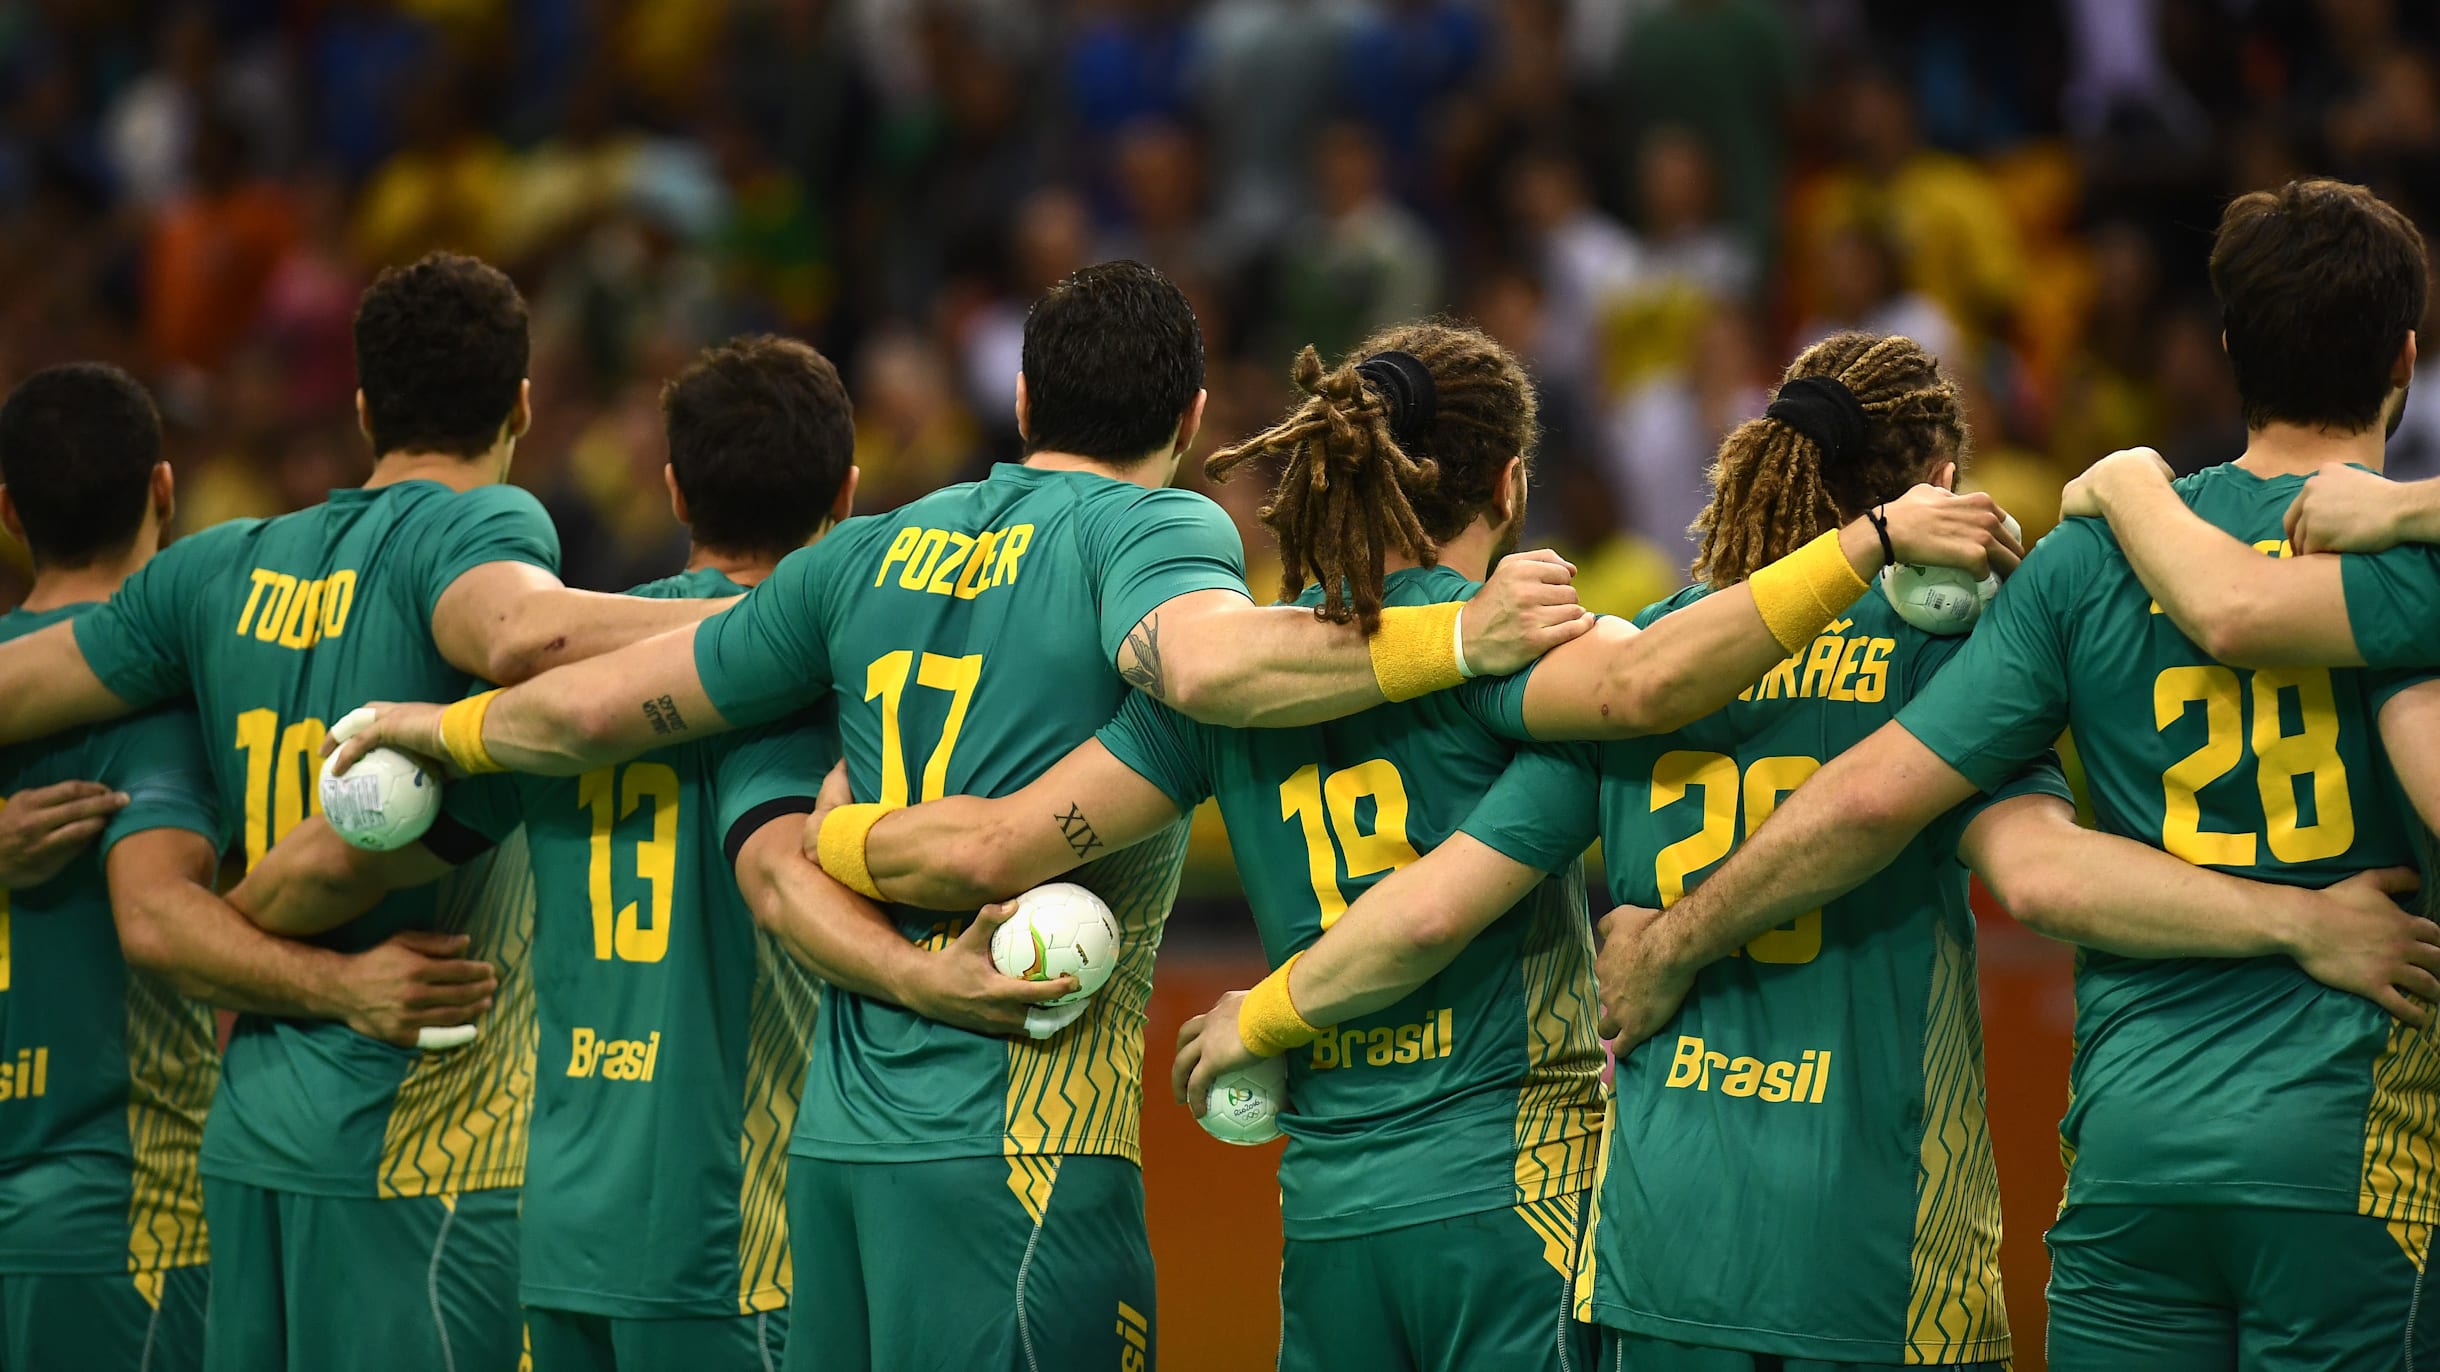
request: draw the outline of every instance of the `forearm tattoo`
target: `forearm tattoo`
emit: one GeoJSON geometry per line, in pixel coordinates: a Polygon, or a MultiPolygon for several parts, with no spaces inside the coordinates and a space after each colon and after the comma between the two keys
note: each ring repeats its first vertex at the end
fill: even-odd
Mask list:
{"type": "Polygon", "coordinates": [[[1071,850],[1080,861],[1088,858],[1091,852],[1104,846],[1088,819],[1082,814],[1080,806],[1072,804],[1066,813],[1055,817],[1062,830],[1063,836],[1071,850]]]}
{"type": "Polygon", "coordinates": [[[669,735],[686,731],[687,725],[677,709],[671,696],[664,695],[655,700],[648,700],[643,703],[642,710],[655,735],[669,735]]]}
{"type": "Polygon", "coordinates": [[[1122,679],[1129,685],[1165,702],[1165,678],[1158,641],[1159,631],[1158,614],[1149,616],[1127,636],[1126,645],[1134,660],[1130,663],[1120,667],[1122,679]]]}

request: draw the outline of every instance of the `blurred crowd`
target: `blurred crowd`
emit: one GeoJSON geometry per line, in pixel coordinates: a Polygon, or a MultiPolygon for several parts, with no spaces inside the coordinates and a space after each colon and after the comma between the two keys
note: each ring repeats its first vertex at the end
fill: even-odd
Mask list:
{"type": "MultiPolygon", "coordinates": [[[[1090,260],[1135,256],[1174,275],[1194,299],[1210,340],[1208,449],[1270,420],[1298,346],[1339,354],[1381,323],[1442,310],[1479,322],[1526,357],[1545,394],[1536,531],[1580,559],[1588,602],[1625,613],[1679,584],[1717,439],[1759,409],[1794,349],[1841,327],[1905,332],[1934,347],[1970,394],[1975,474],[2039,533],[2064,476],[2110,448],[2146,441],[2187,469],[2234,457],[2244,441],[2202,262],[2223,200],[2304,173],[2362,180],[2430,225],[2440,206],[2440,9],[2382,0],[906,0],[18,0],[0,18],[0,378],[74,356],[120,360],[154,384],[169,423],[186,527],[308,504],[368,465],[351,409],[350,310],[369,273],[441,245],[484,255],[517,276],[536,312],[535,422],[516,469],[559,518],[572,583],[614,588],[667,571],[683,549],[659,482],[658,384],[701,344],[749,328],[808,337],[842,365],[856,400],[862,508],[881,510],[1017,451],[1011,408],[1024,309],[1041,287],[1090,260]]],[[[2440,472],[2440,379],[2420,389],[2392,452],[2402,472],[2440,472]]],[[[1215,491],[1247,530],[1259,590],[1270,583],[1252,482],[1215,491]]]]}

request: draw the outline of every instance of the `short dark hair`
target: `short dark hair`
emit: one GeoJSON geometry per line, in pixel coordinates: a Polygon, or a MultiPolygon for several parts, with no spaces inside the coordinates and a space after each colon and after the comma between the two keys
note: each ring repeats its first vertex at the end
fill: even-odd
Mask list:
{"type": "Polygon", "coordinates": [[[411,265],[384,270],[362,296],[354,322],[355,351],[368,428],[376,456],[401,451],[439,452],[474,458],[492,446],[514,410],[527,369],[529,346],[527,308],[512,282],[496,268],[470,257],[435,251],[411,265]]]}
{"type": "Polygon", "coordinates": [[[662,389],[662,403],[674,478],[686,502],[694,541],[726,552],[784,555],[806,543],[825,521],[854,461],[852,404],[833,363],[799,340],[760,335],[741,337],[707,350],[662,389]]]}
{"type": "Polygon", "coordinates": [[[2352,432],[2375,424],[2391,387],[2391,369],[2409,332],[2419,327],[2429,286],[2422,236],[2405,216],[2361,186],[2329,180],[2301,180],[2234,199],[2223,214],[2210,258],[2211,282],[2221,305],[2227,347],[2248,428],[2281,422],[2352,432]]]}
{"type": "Polygon", "coordinates": [[[139,532],[149,497],[151,473],[162,457],[159,413],[145,387],[117,367],[93,362],[50,367],[28,377],[0,405],[0,475],[20,515],[34,561],[48,567],[77,568],[124,549],[139,532]]]}
{"type": "Polygon", "coordinates": [[[1171,436],[1203,384],[1203,337],[1186,297],[1167,277],[1140,262],[1116,261],[1079,269],[1049,289],[1028,313],[1023,335],[1021,367],[1028,397],[1027,452],[1054,451],[1112,462],[1140,459],[1171,436]]]}

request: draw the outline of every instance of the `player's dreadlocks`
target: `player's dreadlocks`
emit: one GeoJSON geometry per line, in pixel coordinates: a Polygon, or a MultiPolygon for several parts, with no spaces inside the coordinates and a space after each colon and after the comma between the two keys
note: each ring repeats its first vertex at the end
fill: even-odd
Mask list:
{"type": "Polygon", "coordinates": [[[1782,382],[1805,377],[1832,377],[1852,391],[1866,418],[1861,443],[1827,463],[1820,445],[1780,418],[1750,419],[1726,438],[1711,472],[1713,499],[1692,526],[1702,539],[1693,574],[1716,587],[1732,586],[1820,534],[1925,481],[1937,463],[1965,459],[1967,436],[1960,393],[1921,345],[1906,337],[1842,332],[1813,345],[1795,359],[1782,382]]]}
{"type": "Polygon", "coordinates": [[[1529,455],[1536,432],[1536,399],[1522,367],[1503,346],[1472,328],[1429,322],[1394,326],[1375,334],[1329,371],[1310,345],[1298,355],[1291,375],[1305,397],[1279,425],[1211,456],[1206,471],[1217,480],[1249,461],[1280,457],[1285,465],[1262,518],[1279,537],[1283,561],[1282,595],[1293,598],[1312,579],[1325,589],[1319,617],[1332,622],[1359,621],[1368,635],[1379,627],[1386,554],[1394,551],[1425,566],[1436,565],[1440,545],[1460,535],[1492,502],[1509,459],[1529,455]],[[1429,398],[1418,401],[1396,372],[1417,363],[1428,373],[1429,398]]]}

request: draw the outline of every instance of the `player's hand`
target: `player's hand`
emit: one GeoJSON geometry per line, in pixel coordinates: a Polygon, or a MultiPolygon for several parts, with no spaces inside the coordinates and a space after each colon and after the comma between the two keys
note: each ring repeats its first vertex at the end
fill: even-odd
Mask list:
{"type": "Polygon", "coordinates": [[[1595,964],[1601,1007],[1599,1033],[1613,1040],[1614,1051],[1621,1055],[1659,1031],[1676,1013],[1692,986],[1692,974],[1669,967],[1650,931],[1662,912],[1635,906],[1619,906],[1601,922],[1602,944],[1595,964]]]}
{"type": "Polygon", "coordinates": [[[2430,1021],[2434,1002],[2440,1002],[2440,927],[2399,908],[2390,896],[2415,890],[2420,883],[2411,869],[2389,868],[2364,872],[2323,890],[2299,892],[2305,903],[2289,941],[2291,954],[2307,974],[2325,985],[2369,999],[2409,1026],[2422,1027],[2430,1021]]]}
{"type": "Polygon", "coordinates": [[[818,840],[822,825],[831,811],[853,800],[844,760],[840,760],[828,773],[817,797],[815,810],[807,817],[803,831],[802,850],[808,860],[820,865],[818,840]]]}
{"type": "Polygon", "coordinates": [[[47,882],[90,846],[113,817],[129,803],[129,797],[97,782],[67,781],[17,792],[0,807],[0,888],[21,889],[47,882]]]}
{"type": "Polygon", "coordinates": [[[1546,549],[1514,554],[1502,560],[1473,599],[1461,611],[1460,629],[1467,665],[1479,676],[1504,676],[1521,670],[1544,654],[1590,630],[1596,617],[1580,605],[1574,585],[1576,567],[1554,552],[1546,549]]]}
{"type": "Polygon", "coordinates": [[[2135,447],[2110,453],[2071,481],[2061,492],[2061,518],[2088,517],[2106,517],[2112,493],[2123,488],[2126,482],[2156,482],[2164,484],[2173,478],[2174,471],[2156,450],[2148,447],[2135,447]]]}
{"type": "Polygon", "coordinates": [[[2285,532],[2295,554],[2326,552],[2377,553],[2404,542],[2400,485],[2380,475],[2342,463],[2325,463],[2307,480],[2285,514],[2285,532]]]}
{"type": "Polygon", "coordinates": [[[1905,564],[1959,568],[1981,577],[1995,569],[2003,575],[2011,573],[2022,559],[2024,549],[2007,530],[2003,512],[1988,493],[1954,493],[1944,484],[1924,483],[1881,507],[1897,562],[1905,564]]]}
{"type": "Polygon", "coordinates": [[[1262,1060],[1244,1044],[1239,1024],[1240,1008],[1247,995],[1245,991],[1232,991],[1222,995],[1208,1012],[1188,1020],[1182,1028],[1172,1070],[1173,1093],[1198,1118],[1202,1117],[1212,1084],[1225,1073],[1251,1067],[1262,1060]]]}
{"type": "Polygon", "coordinates": [[[907,1007],[930,1019],[975,1032],[1003,1037],[1028,1035],[1028,1012],[1051,1000],[1074,993],[1081,984],[1070,974],[1039,982],[1005,975],[991,960],[991,935],[1016,912],[1013,902],[986,906],[947,948],[922,960],[921,979],[908,989],[907,1007]]]}
{"type": "Polygon", "coordinates": [[[365,754],[384,745],[412,755],[433,775],[452,777],[458,775],[449,767],[439,731],[442,706],[426,703],[374,702],[352,711],[329,730],[322,751],[325,756],[337,755],[331,770],[342,776],[365,754]]]}
{"type": "Polygon", "coordinates": [[[340,983],[341,1019],[359,1033],[402,1047],[415,1048],[420,1029],[470,1024],[491,1008],[499,984],[494,969],[486,963],[461,957],[469,945],[467,936],[411,929],[346,959],[340,983]]]}

